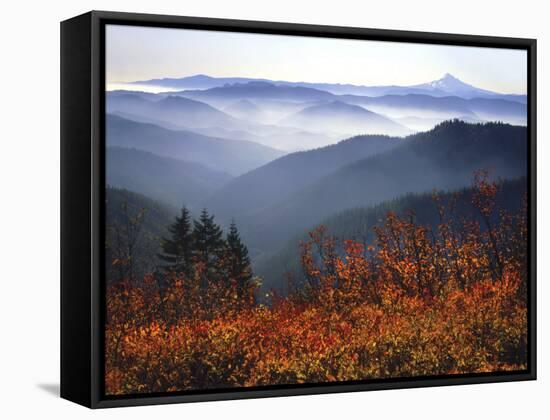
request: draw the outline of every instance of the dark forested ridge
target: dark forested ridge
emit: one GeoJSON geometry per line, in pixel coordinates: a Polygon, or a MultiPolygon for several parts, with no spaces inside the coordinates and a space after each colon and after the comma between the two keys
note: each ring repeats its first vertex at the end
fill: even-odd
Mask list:
{"type": "Polygon", "coordinates": [[[177,159],[160,156],[151,153],[138,150],[118,147],[107,147],[106,167],[107,177],[111,186],[123,188],[143,194],[147,196],[170,204],[178,208],[184,204],[192,208],[203,199],[234,178],[229,174],[211,169],[199,163],[193,162],[188,162],[177,159]]]}
{"type": "Polygon", "coordinates": [[[435,189],[447,190],[461,188],[470,184],[472,173],[480,169],[486,169],[496,178],[515,178],[526,175],[527,167],[527,133],[525,127],[512,126],[500,123],[470,124],[458,121],[441,123],[433,130],[411,136],[399,146],[387,152],[352,163],[316,181],[278,203],[242,218],[238,215],[233,215],[242,227],[243,235],[251,248],[275,249],[283,244],[286,239],[306,227],[342,210],[362,206],[368,206],[409,193],[420,193],[435,189]]]}
{"type": "MultiPolygon", "coordinates": [[[[482,217],[473,200],[473,191],[470,187],[450,192],[438,192],[436,201],[433,192],[420,194],[407,194],[401,197],[379,203],[374,206],[351,208],[332,215],[317,224],[326,227],[326,235],[358,241],[367,245],[372,244],[375,238],[375,232],[373,228],[381,223],[385,218],[388,212],[393,212],[399,217],[406,217],[413,212],[415,222],[424,226],[428,226],[435,231],[441,221],[440,206],[447,209],[446,217],[453,218],[457,224],[461,220],[477,221],[483,227],[482,217]]],[[[284,244],[274,255],[260,260],[255,265],[255,271],[263,280],[263,286],[266,290],[272,287],[283,292],[285,287],[284,281],[286,273],[290,273],[299,282],[303,280],[300,268],[300,243],[309,239],[307,232],[314,230],[316,226],[311,225],[284,244]]],[[[495,200],[496,207],[514,213],[520,212],[523,200],[527,193],[527,184],[526,177],[514,180],[505,180],[500,182],[495,200]]]]}
{"type": "Polygon", "coordinates": [[[370,136],[356,136],[333,145],[303,152],[297,152],[286,155],[248,173],[234,179],[206,200],[205,205],[223,219],[227,219],[245,214],[253,214],[286,198],[317,180],[352,162],[387,151],[401,144],[403,140],[399,138],[369,135],[370,136]]]}

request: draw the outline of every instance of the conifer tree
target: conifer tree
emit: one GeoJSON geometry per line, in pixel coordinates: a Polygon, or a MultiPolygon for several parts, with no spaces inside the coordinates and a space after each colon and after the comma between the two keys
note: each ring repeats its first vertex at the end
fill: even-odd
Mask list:
{"type": "Polygon", "coordinates": [[[214,216],[209,214],[207,210],[203,209],[201,212],[199,219],[194,221],[193,240],[193,247],[196,259],[205,264],[208,271],[214,270],[217,261],[221,257],[225,247],[225,243],[222,230],[214,221],[214,216]]]}
{"type": "Polygon", "coordinates": [[[164,263],[161,268],[165,271],[169,271],[188,274],[191,272],[193,251],[193,237],[191,227],[190,214],[185,205],[181,210],[180,216],[177,216],[175,221],[168,229],[171,235],[171,238],[163,238],[162,245],[162,253],[158,255],[159,259],[164,263]]]}
{"type": "Polygon", "coordinates": [[[236,281],[238,298],[242,300],[248,297],[248,293],[252,280],[252,272],[247,248],[243,243],[241,239],[236,225],[234,221],[232,221],[226,239],[227,247],[228,273],[229,277],[235,281],[236,281]]]}

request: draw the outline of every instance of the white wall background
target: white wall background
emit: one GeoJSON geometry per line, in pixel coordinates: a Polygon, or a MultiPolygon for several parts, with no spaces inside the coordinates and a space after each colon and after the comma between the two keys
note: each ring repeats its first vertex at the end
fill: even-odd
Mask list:
{"type": "Polygon", "coordinates": [[[76,2],[35,2],[19,0],[3,3],[1,25],[0,103],[2,107],[0,161],[1,204],[0,231],[1,260],[0,279],[0,415],[3,419],[33,418],[77,419],[98,418],[216,418],[220,419],[243,418],[287,419],[294,418],[375,418],[468,419],[495,418],[500,419],[543,418],[550,413],[549,306],[550,293],[547,238],[550,233],[550,198],[548,194],[550,149],[549,140],[549,64],[550,32],[546,2],[538,0],[462,0],[458,1],[424,0],[377,1],[223,0],[172,1],[166,0],[83,0],[76,2]],[[59,21],[93,9],[307,23],[333,25],[538,38],[538,160],[539,312],[539,380],[535,382],[467,386],[209,403],[91,411],[57,398],[59,379],[59,37],[59,21]]]}

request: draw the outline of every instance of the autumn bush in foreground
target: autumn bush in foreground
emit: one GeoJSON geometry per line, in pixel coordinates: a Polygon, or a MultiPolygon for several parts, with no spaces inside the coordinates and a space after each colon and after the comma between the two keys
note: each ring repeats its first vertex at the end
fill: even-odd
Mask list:
{"type": "MultiPolygon", "coordinates": [[[[106,393],[111,394],[142,393],[249,386],[371,379],[380,378],[520,370],[527,368],[526,247],[527,239],[526,210],[512,215],[496,208],[495,201],[498,186],[481,173],[476,176],[474,202],[480,213],[482,222],[453,219],[448,208],[440,207],[440,222],[435,230],[416,224],[412,212],[403,218],[391,213],[376,229],[376,242],[370,245],[330,237],[322,226],[310,233],[310,240],[302,244],[301,259],[305,283],[291,287],[291,293],[284,297],[271,294],[270,303],[256,304],[252,282],[244,295],[235,279],[208,281],[210,270],[198,259],[186,273],[167,273],[163,287],[152,274],[139,282],[125,281],[109,286],[107,293],[106,355],[106,393]]],[[[222,271],[225,258],[216,261],[222,271]]]]}

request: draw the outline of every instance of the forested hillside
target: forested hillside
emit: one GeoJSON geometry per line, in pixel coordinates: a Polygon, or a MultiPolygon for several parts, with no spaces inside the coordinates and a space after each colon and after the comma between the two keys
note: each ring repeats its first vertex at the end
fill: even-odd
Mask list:
{"type": "MultiPolygon", "coordinates": [[[[309,232],[320,226],[324,226],[326,235],[341,239],[345,238],[359,242],[366,246],[373,245],[376,237],[374,227],[380,224],[389,212],[393,212],[399,217],[413,216],[415,222],[435,231],[443,216],[453,219],[457,224],[462,220],[476,221],[485,229],[482,215],[476,207],[473,200],[474,190],[470,187],[450,192],[433,192],[421,194],[409,194],[368,207],[360,207],[348,209],[333,215],[323,220],[318,225],[312,225],[287,242],[273,255],[257,261],[255,271],[263,280],[262,286],[265,291],[274,288],[280,292],[284,293],[288,292],[288,286],[284,280],[289,273],[297,284],[302,284],[305,279],[300,260],[300,244],[309,239],[309,232]],[[446,208],[447,215],[441,215],[440,208],[446,208]]],[[[515,214],[520,211],[523,204],[521,198],[527,195],[527,183],[525,177],[513,181],[507,180],[498,184],[498,192],[495,197],[495,205],[499,208],[515,214]]],[[[498,215],[493,214],[493,223],[498,215]]]]}
{"type": "Polygon", "coordinates": [[[488,170],[493,178],[517,178],[526,174],[527,135],[526,128],[497,123],[469,124],[458,121],[442,123],[431,131],[414,135],[405,139],[400,146],[386,152],[346,165],[306,186],[287,197],[254,213],[233,215],[240,225],[247,244],[258,253],[273,251],[279,247],[291,236],[335,213],[355,207],[368,206],[396,198],[404,194],[428,192],[434,189],[447,190],[469,186],[473,172],[482,169],[488,170]]]}
{"type": "Polygon", "coordinates": [[[204,204],[222,219],[228,219],[246,214],[253,214],[278,202],[285,199],[313,182],[318,180],[340,168],[348,164],[392,149],[406,140],[387,136],[361,135],[344,140],[332,145],[316,149],[288,154],[241,176],[234,179],[206,200],[204,204]]]}

